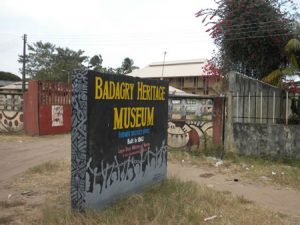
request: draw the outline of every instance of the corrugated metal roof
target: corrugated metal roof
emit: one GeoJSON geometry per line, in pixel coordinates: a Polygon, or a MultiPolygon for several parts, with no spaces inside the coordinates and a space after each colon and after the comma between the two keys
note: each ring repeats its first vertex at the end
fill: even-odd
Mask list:
{"type": "Polygon", "coordinates": [[[203,68],[207,61],[206,59],[193,59],[195,60],[191,60],[169,61],[164,62],[166,63],[160,62],[152,63],[148,66],[144,68],[137,70],[134,71],[126,75],[141,77],[142,78],[151,78],[172,77],[185,77],[202,76],[204,75],[203,70],[203,68]]]}
{"type": "Polygon", "coordinates": [[[5,86],[6,86],[15,82],[16,81],[5,81],[7,80],[3,81],[5,80],[0,80],[0,87],[5,86]]]}
{"type": "MultiPolygon", "coordinates": [[[[19,82],[15,82],[6,86],[0,87],[1,90],[22,90],[22,81],[17,81],[19,82]]],[[[26,82],[25,84],[25,88],[27,91],[28,87],[28,82],[26,82]]]]}
{"type": "Polygon", "coordinates": [[[180,97],[193,97],[198,96],[200,95],[191,94],[183,91],[183,90],[175,88],[176,87],[170,86],[169,87],[169,96],[180,97]]]}

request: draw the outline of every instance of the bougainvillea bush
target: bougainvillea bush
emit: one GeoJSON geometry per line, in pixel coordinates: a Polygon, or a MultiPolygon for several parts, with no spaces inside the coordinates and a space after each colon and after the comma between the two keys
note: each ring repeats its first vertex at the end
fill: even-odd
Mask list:
{"type": "Polygon", "coordinates": [[[196,13],[196,17],[201,17],[203,22],[218,48],[218,52],[213,59],[216,66],[220,68],[224,75],[230,70],[234,70],[255,78],[261,78],[279,67],[284,61],[282,50],[287,41],[293,37],[294,32],[292,12],[297,9],[294,2],[290,0],[215,0],[218,6],[216,9],[209,8],[203,9],[196,13]]]}

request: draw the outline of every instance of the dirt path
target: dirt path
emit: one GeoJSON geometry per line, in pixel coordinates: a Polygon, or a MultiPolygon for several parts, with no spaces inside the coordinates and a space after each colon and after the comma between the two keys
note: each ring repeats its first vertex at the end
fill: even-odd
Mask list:
{"type": "Polygon", "coordinates": [[[300,192],[291,189],[276,187],[269,185],[264,185],[241,180],[239,177],[231,175],[224,175],[219,173],[215,173],[214,168],[202,168],[200,167],[182,164],[178,164],[168,163],[168,175],[177,177],[185,181],[192,181],[196,182],[200,184],[204,184],[210,187],[220,191],[228,191],[237,196],[242,196],[251,201],[255,204],[272,210],[278,212],[293,216],[300,223],[300,192]],[[238,181],[234,181],[235,178],[238,181]]]}
{"type": "Polygon", "coordinates": [[[8,194],[11,193],[7,186],[14,176],[18,175],[30,168],[46,161],[60,159],[70,159],[70,137],[69,133],[64,135],[59,135],[39,137],[22,136],[11,136],[1,135],[0,138],[0,200],[4,200],[7,199],[8,194]]]}
{"type": "MultiPolygon", "coordinates": [[[[260,206],[279,212],[293,216],[300,223],[300,192],[290,189],[277,187],[269,185],[263,185],[252,182],[242,180],[238,177],[229,174],[225,175],[216,172],[214,168],[198,167],[185,164],[177,164],[169,163],[168,168],[168,174],[171,176],[176,176],[183,180],[191,180],[208,186],[221,191],[228,191],[236,195],[242,196],[260,206]],[[240,180],[237,182],[233,181],[235,177],[240,180]],[[199,176],[201,175],[209,175],[207,176],[199,176]]],[[[48,160],[63,159],[70,160],[70,134],[60,135],[40,137],[16,136],[10,136],[0,135],[0,201],[5,200],[11,191],[8,184],[15,176],[19,175],[27,169],[48,160]]]]}

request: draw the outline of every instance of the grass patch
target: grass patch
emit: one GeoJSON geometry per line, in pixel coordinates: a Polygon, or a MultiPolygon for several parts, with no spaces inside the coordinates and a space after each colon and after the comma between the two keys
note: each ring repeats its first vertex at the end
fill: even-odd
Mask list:
{"type": "Polygon", "coordinates": [[[21,201],[11,201],[13,202],[5,201],[0,201],[0,208],[10,208],[20,206],[25,204],[25,202],[21,201]]]}
{"type": "MultiPolygon", "coordinates": [[[[221,173],[231,173],[235,174],[238,173],[242,177],[251,179],[258,182],[265,183],[271,183],[294,188],[295,189],[300,190],[300,159],[295,159],[283,157],[273,157],[264,155],[260,157],[248,156],[242,156],[231,152],[224,154],[224,164],[217,169],[221,173]],[[226,171],[223,169],[226,168],[226,171]]],[[[188,151],[177,149],[169,149],[168,154],[170,162],[180,163],[185,162],[193,165],[197,165],[203,167],[207,166],[210,167],[215,167],[216,160],[212,160],[212,158],[206,157],[204,153],[200,150],[188,151]]]]}
{"type": "Polygon", "coordinates": [[[246,156],[241,156],[232,154],[224,157],[230,162],[233,163],[239,167],[236,167],[237,171],[241,173],[245,177],[250,178],[257,181],[266,182],[277,184],[294,188],[300,190],[300,159],[294,159],[282,157],[260,156],[262,157],[246,156]]]}
{"type": "Polygon", "coordinates": [[[206,159],[205,155],[201,151],[197,150],[192,150],[188,151],[181,149],[176,149],[168,148],[168,161],[175,163],[187,163],[195,165],[204,165],[213,166],[213,164],[208,162],[206,159]]]}
{"type": "Polygon", "coordinates": [[[215,215],[217,216],[211,224],[241,224],[246,225],[258,224],[263,225],[272,224],[276,225],[283,224],[290,224],[287,219],[283,219],[279,215],[265,210],[254,208],[249,202],[242,198],[235,198],[196,184],[192,182],[182,182],[174,178],[170,178],[161,183],[145,190],[144,194],[136,194],[117,202],[110,207],[101,212],[91,211],[84,213],[72,212],[69,208],[68,204],[61,202],[60,207],[54,206],[44,206],[40,223],[46,225],[69,224],[87,224],[91,225],[102,224],[109,224],[113,225],[122,224],[207,224],[204,219],[215,215]]]}
{"type": "Polygon", "coordinates": [[[9,215],[11,216],[6,216],[0,217],[0,224],[5,224],[6,225],[13,221],[13,216],[9,215]]]}
{"type": "Polygon", "coordinates": [[[27,174],[37,174],[50,173],[54,173],[60,170],[62,165],[58,162],[53,161],[50,161],[43,163],[39,165],[35,166],[31,168],[27,171],[27,174]]]}
{"type": "MultiPolygon", "coordinates": [[[[115,225],[120,224],[128,225],[137,224],[196,224],[241,225],[251,225],[255,224],[266,225],[286,225],[291,224],[288,218],[263,209],[258,208],[242,197],[234,197],[230,194],[226,193],[218,192],[204,186],[200,186],[192,182],[183,182],[175,178],[170,178],[159,184],[148,188],[142,193],[136,194],[118,201],[110,207],[100,212],[89,210],[84,213],[72,211],[70,207],[70,168],[68,162],[52,162],[51,166],[47,165],[40,165],[38,169],[30,170],[25,174],[23,179],[18,179],[13,188],[23,188],[29,186],[39,194],[27,198],[33,202],[37,198],[44,199],[41,204],[36,205],[29,203],[20,207],[24,207],[14,212],[17,217],[17,221],[8,221],[15,217],[8,217],[5,224],[22,224],[57,225],[62,224],[71,225],[84,224],[88,225],[105,224],[115,225]],[[212,220],[204,222],[204,218],[215,216],[217,217],[212,220]],[[48,170],[52,167],[52,171],[48,170]]],[[[3,207],[4,214],[13,209],[3,207]]]]}

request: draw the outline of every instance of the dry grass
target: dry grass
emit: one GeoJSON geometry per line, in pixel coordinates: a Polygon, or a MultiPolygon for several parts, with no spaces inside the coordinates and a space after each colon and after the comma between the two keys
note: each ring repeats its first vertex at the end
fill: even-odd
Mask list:
{"type": "Polygon", "coordinates": [[[21,201],[0,201],[0,208],[10,208],[20,206],[25,204],[25,202],[21,201]]]}
{"type": "Polygon", "coordinates": [[[235,169],[245,177],[249,178],[257,182],[270,183],[292,188],[300,190],[300,160],[274,159],[265,158],[267,159],[260,158],[246,157],[241,157],[236,161],[229,158],[228,162],[233,162],[236,167],[235,169]]]}
{"type": "MultiPolygon", "coordinates": [[[[144,193],[136,194],[117,202],[110,207],[101,212],[89,211],[82,213],[70,210],[70,173],[69,163],[60,161],[42,164],[39,166],[31,169],[13,184],[13,188],[20,193],[27,193],[20,196],[26,204],[7,204],[12,207],[3,207],[0,209],[4,216],[0,217],[0,224],[17,224],[56,225],[64,224],[73,225],[120,224],[187,224],[250,225],[256,224],[265,225],[285,225],[292,224],[287,217],[262,209],[253,207],[252,203],[241,197],[235,198],[227,193],[218,192],[203,186],[200,186],[192,182],[182,182],[174,178],[170,178],[159,184],[147,189],[144,193]],[[210,221],[204,222],[205,218],[216,215],[217,217],[210,221]],[[35,194],[30,195],[25,191],[28,190],[35,194]]],[[[6,202],[2,204],[6,206],[6,202]]]]}
{"type": "MultiPolygon", "coordinates": [[[[279,158],[270,158],[264,157],[260,158],[256,157],[251,157],[239,156],[235,154],[229,154],[225,156],[224,163],[216,169],[216,172],[223,173],[239,174],[240,177],[247,178],[260,183],[267,183],[279,185],[296,189],[300,191],[300,160],[293,159],[279,158]]],[[[193,151],[189,152],[182,150],[177,150],[171,149],[168,153],[169,160],[172,162],[179,163],[183,161],[192,165],[197,165],[203,167],[207,167],[211,168],[215,167],[216,161],[204,156],[200,151],[193,151]]]]}

